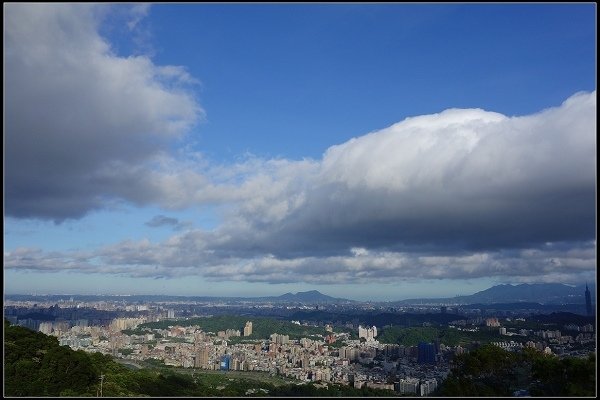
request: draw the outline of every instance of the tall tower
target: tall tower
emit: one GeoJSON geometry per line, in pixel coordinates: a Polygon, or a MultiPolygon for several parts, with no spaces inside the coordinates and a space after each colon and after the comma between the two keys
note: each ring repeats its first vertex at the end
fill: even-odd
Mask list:
{"type": "Polygon", "coordinates": [[[587,315],[590,316],[593,314],[591,301],[591,297],[589,289],[587,283],[586,284],[586,289],[585,293],[586,307],[587,315]]]}

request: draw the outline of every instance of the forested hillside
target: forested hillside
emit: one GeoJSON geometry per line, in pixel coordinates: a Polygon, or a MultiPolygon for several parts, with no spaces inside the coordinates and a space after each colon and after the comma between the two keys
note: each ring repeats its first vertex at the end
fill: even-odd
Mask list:
{"type": "MultiPolygon", "coordinates": [[[[137,330],[128,332],[137,333],[150,332],[151,329],[165,329],[171,326],[177,325],[182,326],[191,326],[198,325],[203,331],[216,333],[228,329],[236,329],[242,331],[247,320],[253,322],[253,334],[243,339],[268,339],[272,333],[286,334],[292,339],[298,339],[302,337],[308,337],[319,334],[321,335],[328,334],[323,327],[319,327],[298,325],[285,320],[280,320],[271,318],[246,317],[227,315],[221,316],[191,318],[186,320],[165,320],[158,322],[150,322],[139,325],[137,330]]],[[[352,332],[352,330],[345,328],[336,328],[336,332],[343,331],[352,332]]]]}
{"type": "Polygon", "coordinates": [[[561,359],[553,355],[548,355],[533,349],[527,349],[520,353],[509,352],[493,345],[485,345],[470,353],[457,356],[455,360],[455,367],[450,375],[437,390],[436,395],[465,397],[472,396],[512,396],[516,390],[526,390],[532,396],[596,396],[595,354],[586,359],[572,358],[561,359]]]}

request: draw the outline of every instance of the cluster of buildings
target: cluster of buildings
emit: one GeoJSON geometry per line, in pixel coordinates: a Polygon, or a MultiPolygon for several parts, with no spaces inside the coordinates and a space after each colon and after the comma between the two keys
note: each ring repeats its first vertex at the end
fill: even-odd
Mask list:
{"type": "Polygon", "coordinates": [[[358,333],[359,339],[362,338],[366,339],[368,341],[374,341],[377,336],[377,329],[375,326],[369,327],[362,327],[362,325],[359,325],[358,329],[358,333]]]}
{"type": "Polygon", "coordinates": [[[427,379],[409,378],[404,379],[400,379],[397,385],[397,391],[404,395],[408,395],[427,396],[434,391],[437,387],[437,383],[436,379],[427,379]]]}
{"type": "MultiPolygon", "coordinates": [[[[304,338],[297,340],[290,339],[289,335],[274,332],[268,340],[232,344],[228,339],[234,336],[240,336],[240,330],[233,328],[216,333],[204,332],[200,326],[183,327],[175,325],[165,329],[153,329],[151,334],[125,334],[145,322],[143,318],[117,318],[105,327],[77,325],[68,328],[63,326],[55,330],[51,323],[41,324],[41,328],[47,333],[58,337],[61,344],[91,352],[99,352],[142,364],[150,359],[161,360],[164,364],[178,367],[214,370],[263,371],[288,377],[302,382],[341,383],[357,388],[366,387],[394,390],[401,393],[427,396],[448,373],[448,365],[432,370],[419,365],[425,363],[435,363],[437,359],[430,359],[430,353],[436,351],[433,346],[402,346],[391,344],[382,344],[372,338],[376,333],[376,327],[366,328],[366,340],[350,340],[349,333],[334,333],[330,326],[324,331],[323,340],[304,338]],[[329,337],[345,343],[340,348],[332,347],[324,340],[329,337]]],[[[252,335],[252,322],[248,320],[243,329],[244,336],[252,335]]]]}

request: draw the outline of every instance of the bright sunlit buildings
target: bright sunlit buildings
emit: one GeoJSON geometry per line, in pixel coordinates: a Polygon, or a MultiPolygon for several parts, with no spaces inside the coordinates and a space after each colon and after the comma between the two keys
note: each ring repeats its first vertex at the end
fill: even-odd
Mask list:
{"type": "Polygon", "coordinates": [[[362,325],[359,325],[358,330],[359,335],[359,339],[362,338],[366,339],[367,341],[371,341],[375,340],[375,337],[377,337],[377,328],[374,326],[370,327],[362,327],[362,325]]]}
{"type": "Polygon", "coordinates": [[[248,336],[252,335],[252,323],[251,321],[247,321],[244,328],[243,333],[245,337],[248,336]]]}

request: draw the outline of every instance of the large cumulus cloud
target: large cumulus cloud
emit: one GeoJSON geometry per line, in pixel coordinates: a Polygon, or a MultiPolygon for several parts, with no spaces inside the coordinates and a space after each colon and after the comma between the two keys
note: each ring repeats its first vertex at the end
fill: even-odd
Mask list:
{"type": "MultiPolygon", "coordinates": [[[[46,218],[57,220],[81,216],[93,209],[105,206],[108,199],[121,198],[140,203],[143,199],[134,197],[126,188],[137,187],[142,193],[145,189],[139,171],[151,168],[168,144],[188,131],[201,115],[202,111],[188,87],[194,81],[182,67],[156,65],[146,56],[120,57],[114,54],[108,42],[97,33],[102,16],[106,15],[106,6],[54,4],[10,4],[5,6],[5,182],[6,212],[9,216],[46,218]]],[[[137,20],[142,17],[134,6],[132,13],[137,20]]]]}
{"type": "Polygon", "coordinates": [[[588,240],[595,237],[595,129],[595,93],[578,93],[559,106],[530,116],[510,117],[480,110],[447,110],[438,114],[409,118],[382,131],[374,132],[328,149],[319,163],[304,171],[304,180],[294,186],[288,185],[275,194],[272,183],[255,192],[260,200],[271,195],[269,202],[255,201],[241,206],[221,230],[232,238],[223,248],[242,251],[253,249],[286,258],[312,253],[337,254],[351,247],[363,247],[402,251],[446,251],[457,249],[472,251],[528,247],[547,242],[588,240]],[[276,209],[280,214],[266,219],[276,209]]]}

